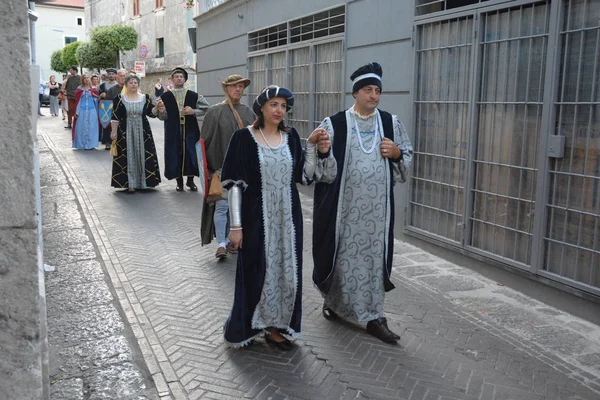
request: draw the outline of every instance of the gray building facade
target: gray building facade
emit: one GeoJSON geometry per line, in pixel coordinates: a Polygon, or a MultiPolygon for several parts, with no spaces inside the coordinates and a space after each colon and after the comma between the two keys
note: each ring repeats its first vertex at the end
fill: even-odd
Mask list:
{"type": "Polygon", "coordinates": [[[600,88],[600,0],[423,0],[407,1],[389,0],[309,1],[228,0],[197,16],[198,90],[214,103],[222,98],[218,80],[232,73],[246,74],[254,81],[248,92],[248,103],[265,84],[280,84],[295,91],[297,104],[287,119],[306,137],[323,118],[352,104],[350,72],[368,61],[378,61],[384,68],[381,108],[397,114],[409,129],[415,152],[411,181],[405,186],[398,187],[396,233],[414,236],[479,259],[522,271],[527,275],[585,295],[600,296],[600,88]]]}

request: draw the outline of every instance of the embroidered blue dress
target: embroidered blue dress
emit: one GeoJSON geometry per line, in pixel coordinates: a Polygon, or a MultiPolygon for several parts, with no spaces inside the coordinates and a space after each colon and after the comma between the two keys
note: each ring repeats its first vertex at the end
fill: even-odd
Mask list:
{"type": "MultiPolygon", "coordinates": [[[[310,183],[304,173],[305,154],[297,132],[293,128],[284,136],[282,144],[273,148],[258,143],[248,127],[235,132],[230,142],[222,170],[222,183],[224,188],[229,189],[235,185],[243,188],[242,207],[243,244],[238,254],[234,302],[231,313],[225,324],[225,341],[234,347],[244,346],[256,337],[262,335],[265,328],[273,326],[293,339],[299,337],[301,330],[302,262],[303,224],[300,200],[296,183],[310,183]]],[[[318,157],[315,176],[324,182],[333,182],[337,173],[335,158],[331,155],[318,157]]]]}
{"type": "Polygon", "coordinates": [[[98,146],[99,138],[98,105],[97,98],[92,93],[91,89],[84,89],[81,86],[77,89],[82,91],[76,109],[77,120],[75,126],[72,147],[78,149],[93,149],[98,146]]]}

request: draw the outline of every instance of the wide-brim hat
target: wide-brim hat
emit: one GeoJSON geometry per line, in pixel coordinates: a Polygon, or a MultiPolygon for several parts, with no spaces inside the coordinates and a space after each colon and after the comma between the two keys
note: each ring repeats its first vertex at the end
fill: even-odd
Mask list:
{"type": "Polygon", "coordinates": [[[294,96],[293,92],[286,88],[281,87],[273,85],[264,88],[254,101],[252,107],[255,114],[259,115],[262,107],[269,99],[277,97],[281,97],[286,99],[286,111],[290,111],[294,104],[294,96]]]}
{"type": "Polygon", "coordinates": [[[171,79],[175,73],[179,73],[183,74],[185,81],[189,80],[188,79],[188,72],[184,69],[180,67],[176,67],[178,68],[174,68],[171,73],[171,79]]]}
{"type": "Polygon", "coordinates": [[[247,78],[242,77],[242,76],[237,74],[233,74],[233,75],[228,76],[225,80],[221,82],[223,88],[230,85],[234,85],[239,83],[243,83],[245,88],[249,86],[251,84],[251,80],[247,78]]]}

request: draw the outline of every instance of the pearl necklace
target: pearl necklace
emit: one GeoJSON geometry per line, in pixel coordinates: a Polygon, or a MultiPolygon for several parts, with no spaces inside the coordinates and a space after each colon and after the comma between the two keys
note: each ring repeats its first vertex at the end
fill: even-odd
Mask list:
{"type": "Polygon", "coordinates": [[[357,134],[358,140],[359,145],[362,151],[366,154],[371,154],[375,149],[378,143],[377,139],[380,133],[379,130],[379,118],[375,118],[375,124],[376,122],[374,137],[372,146],[369,150],[365,149],[361,134],[359,129],[358,122],[356,115],[353,115],[355,128],[357,134]]]}
{"type": "Polygon", "coordinates": [[[259,131],[263,140],[268,147],[274,150],[280,148],[282,145],[284,140],[283,139],[283,135],[282,135],[280,130],[278,130],[278,132],[280,136],[280,141],[279,145],[275,146],[271,146],[267,140],[261,128],[262,127],[259,127],[259,131]]]}

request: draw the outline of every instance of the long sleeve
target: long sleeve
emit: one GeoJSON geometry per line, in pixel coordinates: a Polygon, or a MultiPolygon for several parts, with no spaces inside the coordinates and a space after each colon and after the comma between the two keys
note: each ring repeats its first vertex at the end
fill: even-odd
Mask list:
{"type": "MultiPolygon", "coordinates": [[[[327,183],[329,184],[334,182],[337,176],[337,162],[330,147],[328,153],[319,153],[315,145],[312,150],[312,151],[316,152],[316,162],[314,172],[314,179],[316,182],[327,183]]],[[[328,134],[333,147],[333,129],[329,118],[325,118],[318,128],[324,129],[328,134]]],[[[308,145],[306,150],[309,151],[308,145]]]]}
{"type": "Polygon", "coordinates": [[[195,110],[194,110],[196,117],[204,116],[206,113],[210,105],[206,99],[201,95],[198,95],[198,98],[195,110]]]}
{"type": "Polygon", "coordinates": [[[398,161],[392,163],[395,181],[405,182],[406,180],[407,172],[411,164],[413,155],[413,148],[406,130],[404,126],[397,116],[392,115],[394,130],[394,141],[401,151],[401,155],[398,161]]]}

